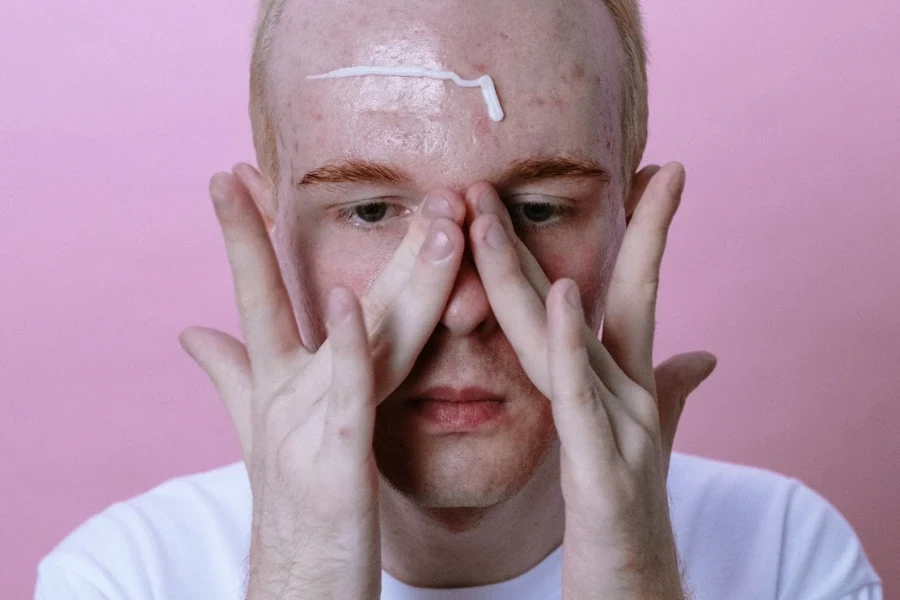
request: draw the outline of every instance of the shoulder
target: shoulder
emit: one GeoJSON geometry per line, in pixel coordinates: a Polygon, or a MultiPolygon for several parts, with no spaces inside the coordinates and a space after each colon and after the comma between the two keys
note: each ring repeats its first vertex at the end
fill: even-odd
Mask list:
{"type": "Polygon", "coordinates": [[[669,489],[672,518],[680,553],[689,578],[710,589],[741,582],[758,597],[784,598],[841,597],[880,583],[865,554],[857,536],[848,522],[826,499],[796,479],[765,469],[674,453],[669,478],[669,489]]]}
{"type": "Polygon", "coordinates": [[[208,597],[239,597],[243,581],[243,567],[248,548],[252,500],[245,468],[240,462],[219,469],[171,479],[140,495],[113,505],[84,522],[61,541],[38,565],[38,590],[77,585],[97,590],[105,598],[188,597],[190,591],[208,597]]]}

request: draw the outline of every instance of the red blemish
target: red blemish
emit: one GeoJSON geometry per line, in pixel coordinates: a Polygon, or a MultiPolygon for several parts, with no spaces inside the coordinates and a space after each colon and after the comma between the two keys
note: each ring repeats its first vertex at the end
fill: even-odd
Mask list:
{"type": "Polygon", "coordinates": [[[320,113],[314,113],[313,115],[313,119],[318,122],[324,121],[323,120],[323,115],[320,113]]]}
{"type": "Polygon", "coordinates": [[[487,66],[483,63],[479,62],[473,64],[473,69],[477,72],[483,74],[487,72],[487,66]]]}
{"type": "Polygon", "coordinates": [[[474,127],[476,134],[480,135],[484,135],[490,132],[490,125],[488,122],[488,118],[484,116],[478,116],[475,121],[474,127]]]}
{"type": "Polygon", "coordinates": [[[573,70],[573,74],[575,78],[579,80],[584,78],[585,72],[584,66],[580,64],[576,64],[573,70]]]}
{"type": "Polygon", "coordinates": [[[546,105],[546,101],[545,98],[541,97],[535,97],[532,103],[538,106],[542,106],[546,105]]]}

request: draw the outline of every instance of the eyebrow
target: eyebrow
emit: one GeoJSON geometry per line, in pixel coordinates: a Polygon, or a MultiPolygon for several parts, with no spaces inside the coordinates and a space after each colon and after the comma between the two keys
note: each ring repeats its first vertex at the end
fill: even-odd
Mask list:
{"type": "MultiPolygon", "coordinates": [[[[493,179],[500,187],[524,182],[555,178],[574,178],[583,177],[598,178],[607,184],[610,179],[609,171],[602,165],[582,154],[561,154],[550,156],[541,156],[516,160],[493,179]]],[[[358,159],[351,159],[340,163],[319,167],[307,173],[295,183],[295,187],[301,188],[318,184],[335,184],[358,183],[390,185],[413,185],[414,179],[407,171],[393,165],[358,159]]]]}

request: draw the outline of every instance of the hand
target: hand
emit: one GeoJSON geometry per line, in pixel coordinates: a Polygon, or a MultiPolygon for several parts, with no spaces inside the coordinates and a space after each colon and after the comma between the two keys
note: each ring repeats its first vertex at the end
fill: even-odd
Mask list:
{"type": "MultiPolygon", "coordinates": [[[[314,352],[304,347],[264,222],[243,182],[232,174],[220,173],[211,178],[210,191],[225,240],[246,345],[222,332],[198,327],[188,328],[179,335],[182,345],[213,381],[236,427],[254,496],[248,598],[374,600],[380,597],[381,570],[377,470],[372,449],[375,407],[407,377],[420,351],[437,324],[451,292],[463,254],[464,240],[460,225],[466,211],[462,199],[453,193],[430,194],[413,218],[408,231],[393,257],[360,302],[349,289],[333,289],[327,309],[327,340],[314,352]]],[[[237,173],[252,167],[236,166],[237,173]]]]}
{"type": "Polygon", "coordinates": [[[629,223],[613,273],[604,320],[603,342],[586,324],[578,288],[572,280],[562,279],[551,285],[532,254],[515,235],[509,215],[490,185],[476,184],[465,193],[477,216],[469,229],[473,256],[493,311],[530,380],[550,400],[561,447],[561,482],[565,505],[566,528],[563,545],[563,598],[669,599],[682,597],[675,543],[668,511],[666,478],[671,445],[684,397],[711,372],[716,359],[707,353],[681,355],[660,366],[659,381],[667,387],[658,395],[652,360],[655,308],[660,268],[667,232],[680,200],[684,179],[683,167],[673,163],[661,169],[652,166],[637,175],[634,192],[641,198],[629,223]],[[666,404],[658,407],[657,397],[666,404]]]}

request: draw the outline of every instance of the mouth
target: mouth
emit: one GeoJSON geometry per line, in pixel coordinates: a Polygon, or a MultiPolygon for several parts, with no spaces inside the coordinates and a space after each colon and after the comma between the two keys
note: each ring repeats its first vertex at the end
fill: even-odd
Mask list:
{"type": "Polygon", "coordinates": [[[410,411],[425,424],[427,429],[433,432],[458,432],[473,431],[484,427],[490,423],[499,422],[506,411],[506,398],[477,387],[455,388],[444,386],[430,389],[409,399],[410,411]]]}

